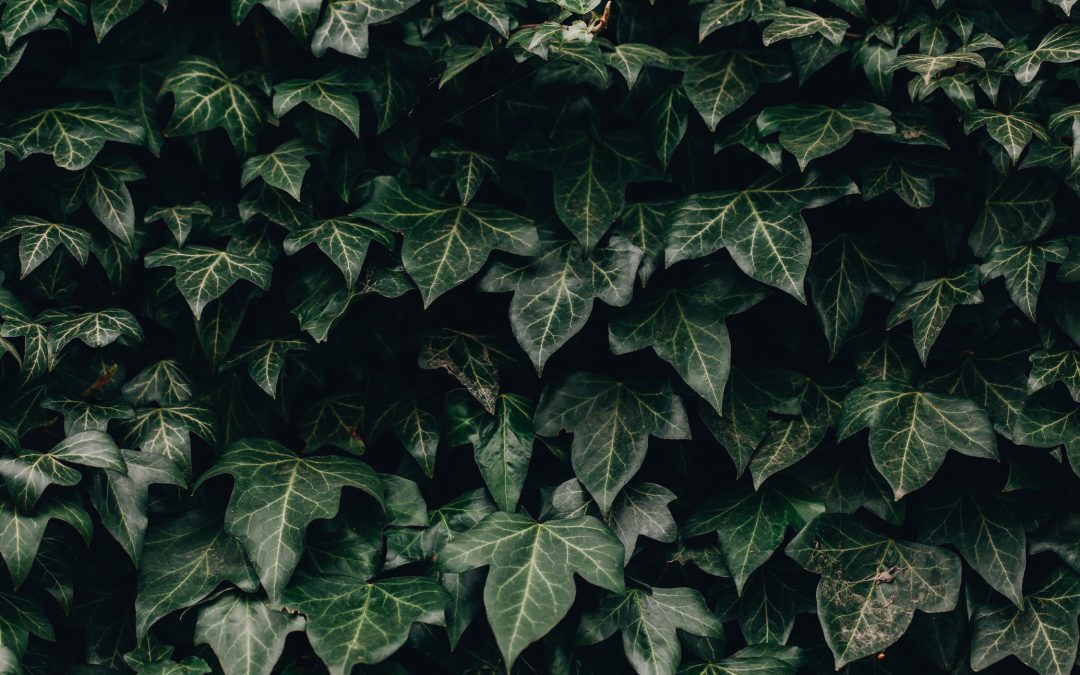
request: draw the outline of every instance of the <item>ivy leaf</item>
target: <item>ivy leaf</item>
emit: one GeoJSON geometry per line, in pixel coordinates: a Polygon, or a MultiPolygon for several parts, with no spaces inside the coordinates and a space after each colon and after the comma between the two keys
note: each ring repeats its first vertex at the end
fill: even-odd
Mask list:
{"type": "Polygon", "coordinates": [[[992,140],[1002,146],[1013,163],[1016,162],[1033,137],[1043,141],[1048,141],[1047,131],[1029,115],[1017,112],[1009,113],[987,110],[978,110],[964,114],[964,131],[968,134],[979,128],[985,127],[992,140]]]}
{"type": "Polygon", "coordinates": [[[813,35],[820,35],[835,45],[840,45],[849,26],[845,20],[826,18],[808,10],[796,7],[786,7],[759,13],[754,18],[770,22],[762,34],[763,44],[767,47],[780,41],[813,35]]]}
{"type": "Polygon", "coordinates": [[[315,32],[311,45],[312,52],[318,57],[322,57],[328,49],[359,58],[367,57],[369,44],[368,26],[387,21],[417,4],[418,0],[379,0],[375,2],[361,4],[351,0],[328,0],[322,15],[322,20],[315,32]]]}
{"type": "Polygon", "coordinates": [[[609,324],[609,343],[613,353],[619,355],[650,347],[663,359],[672,365],[687,384],[720,413],[724,389],[730,369],[730,340],[725,323],[727,316],[745,311],[766,298],[766,289],[749,283],[726,267],[722,269],[704,267],[673,288],[652,288],[634,304],[618,312],[609,324]]]}
{"type": "Polygon", "coordinates": [[[143,171],[136,163],[127,157],[121,156],[96,160],[88,167],[80,171],[67,185],[68,195],[62,205],[66,215],[73,212],[85,202],[97,218],[109,231],[129,245],[133,242],[135,231],[135,217],[133,200],[126,183],[146,178],[143,171]]]}
{"type": "MultiPolygon", "coordinates": [[[[504,39],[509,37],[512,17],[510,10],[506,3],[499,0],[448,0],[442,3],[442,18],[447,21],[452,21],[459,16],[466,13],[489,25],[497,31],[504,39]]],[[[448,79],[444,76],[444,82],[448,79]]]]}
{"type": "Polygon", "coordinates": [[[124,436],[124,443],[143,452],[162,456],[181,470],[184,475],[190,475],[191,465],[191,447],[190,434],[195,433],[211,444],[216,440],[213,412],[204,406],[196,403],[180,403],[137,409],[121,426],[124,436]]]}
{"type": "Polygon", "coordinates": [[[553,194],[556,213],[562,222],[586,250],[592,250],[625,208],[625,190],[630,183],[656,178],[657,173],[651,158],[634,134],[614,133],[605,135],[568,134],[555,145],[548,138],[530,138],[516,145],[507,158],[554,172],[553,194]]]}
{"type": "Polygon", "coordinates": [[[4,591],[0,591],[0,605],[3,609],[4,620],[0,622],[0,640],[3,644],[0,652],[6,651],[11,654],[20,655],[25,651],[31,634],[43,640],[55,641],[54,629],[41,606],[32,598],[22,594],[8,591],[5,583],[4,591]]]}
{"type": "Polygon", "coordinates": [[[817,589],[819,619],[838,668],[858,659],[885,649],[906,631],[917,609],[931,614],[953,610],[957,602],[961,575],[961,564],[955,554],[933,546],[893,539],[868,528],[852,516],[837,514],[822,514],[804,528],[786,548],[786,553],[807,570],[821,576],[817,589]]]}
{"type": "Polygon", "coordinates": [[[644,288],[661,263],[664,243],[663,238],[666,231],[665,220],[673,203],[668,201],[634,203],[628,207],[612,230],[611,240],[621,239],[629,242],[642,251],[640,262],[637,266],[637,275],[644,288]]]}
{"type": "Polygon", "coordinates": [[[1074,350],[1051,349],[1038,351],[1030,354],[1031,369],[1028,381],[1028,392],[1033,393],[1059,381],[1064,383],[1074,401],[1080,403],[1080,351],[1074,350]]]}
{"type": "Polygon", "coordinates": [[[911,319],[914,343],[922,362],[926,363],[932,346],[940,334],[953,310],[958,305],[969,305],[983,303],[983,297],[979,289],[979,267],[972,265],[962,268],[951,275],[914,284],[900,295],[888,317],[886,327],[891,329],[911,319]]]}
{"type": "Polygon", "coordinates": [[[245,279],[265,290],[269,290],[273,266],[267,261],[248,255],[202,246],[187,246],[182,248],[161,248],[146,254],[144,260],[147,268],[168,267],[175,268],[175,284],[189,305],[196,320],[200,319],[207,304],[220,297],[239,280],[245,279]]]}
{"type": "Polygon", "coordinates": [[[974,253],[984,259],[995,245],[1030,242],[1043,235],[1052,225],[1055,212],[1052,200],[1058,186],[1052,181],[1047,181],[1036,172],[1025,172],[1005,180],[992,188],[986,196],[983,210],[969,236],[968,243],[974,253]]]}
{"type": "Polygon", "coordinates": [[[661,50],[648,44],[625,42],[614,46],[614,51],[604,54],[604,62],[621,74],[626,82],[628,90],[633,88],[645,66],[665,66],[669,63],[667,54],[661,50]]]}
{"type": "Polygon", "coordinates": [[[489,414],[494,414],[496,400],[499,393],[499,365],[511,360],[511,356],[491,337],[449,329],[444,330],[426,335],[422,340],[418,363],[424,369],[443,369],[466,388],[489,414]]]}
{"type": "Polygon", "coordinates": [[[314,242],[324,254],[341,270],[350,288],[354,287],[358,279],[371,242],[375,242],[391,250],[395,247],[395,238],[390,232],[365,222],[355,216],[346,216],[315,221],[290,233],[283,244],[286,255],[292,255],[314,242]]]}
{"type": "Polygon", "coordinates": [[[837,426],[837,440],[842,440],[865,428],[870,427],[870,451],[876,467],[892,487],[896,500],[925,485],[934,475],[944,461],[946,453],[950,448],[968,456],[998,459],[996,437],[986,413],[968,399],[920,391],[898,382],[880,381],[857,388],[845,398],[837,426]]]}
{"type": "Polygon", "coordinates": [[[382,485],[376,473],[365,464],[352,458],[329,456],[301,458],[274,441],[262,439],[247,439],[232,444],[214,465],[195,482],[194,490],[213,477],[228,473],[234,477],[234,487],[226,514],[226,531],[239,539],[252,559],[261,581],[272,601],[280,597],[300,558],[307,526],[315,519],[334,517],[338,509],[339,493],[344,486],[354,487],[366,492],[382,506],[382,485]]]}
{"type": "Polygon", "coordinates": [[[954,177],[961,174],[953,165],[932,155],[920,153],[907,153],[884,158],[870,162],[860,170],[863,178],[862,191],[864,202],[872,199],[890,190],[905,203],[914,208],[927,208],[933,204],[936,196],[934,179],[942,177],[954,177]]]}
{"type": "Polygon", "coordinates": [[[772,52],[733,49],[701,57],[697,57],[687,63],[682,82],[683,88],[691,103],[701,116],[710,132],[715,131],[721,120],[747,102],[762,85],[783,81],[792,75],[788,60],[772,52]]]}
{"type": "Polygon", "coordinates": [[[59,7],[59,2],[44,0],[17,0],[6,4],[0,28],[0,32],[3,36],[6,48],[11,49],[19,38],[44,29],[53,19],[59,7]]]}
{"type": "Polygon", "coordinates": [[[209,644],[213,650],[226,675],[268,675],[282,654],[287,636],[293,632],[304,630],[305,622],[303,618],[271,609],[266,602],[249,595],[234,592],[225,595],[200,609],[194,633],[194,643],[199,644],[209,644]]]}
{"type": "Polygon", "coordinates": [[[272,398],[276,398],[277,384],[289,353],[295,351],[305,351],[311,348],[310,343],[302,338],[264,339],[243,349],[224,364],[223,368],[227,369],[243,363],[248,364],[248,372],[253,381],[272,398]]]}
{"type": "Polygon", "coordinates": [[[651,126],[653,145],[658,159],[662,168],[667,169],[673,154],[684,138],[688,126],[689,100],[680,86],[673,86],[668,88],[649,105],[645,112],[651,126]]]}
{"type": "Polygon", "coordinates": [[[123,386],[122,391],[124,398],[136,405],[146,405],[152,403],[160,405],[168,405],[185,401],[191,398],[193,394],[191,381],[183,371],[177,360],[165,359],[152,364],[127,381],[123,386]]]}
{"type": "Polygon", "coordinates": [[[631,299],[635,275],[643,252],[631,243],[613,237],[607,245],[587,255],[578,242],[552,238],[549,232],[544,232],[543,254],[519,267],[499,262],[493,264],[479,282],[482,290],[490,292],[514,291],[509,310],[512,333],[528,355],[538,373],[542,371],[549,358],[585,326],[597,297],[612,306],[623,306],[631,299]]]}
{"type": "Polygon", "coordinates": [[[891,134],[895,132],[895,126],[887,109],[873,103],[847,103],[838,108],[807,104],[796,104],[767,108],[757,118],[758,129],[763,134],[779,133],[779,143],[796,157],[801,170],[805,170],[811,160],[833,153],[847,145],[853,137],[856,130],[878,134],[891,134]]]}
{"type": "Polygon", "coordinates": [[[613,532],[623,543],[625,550],[625,560],[628,564],[635,551],[638,536],[644,536],[659,542],[670,543],[677,539],[677,526],[667,505],[678,497],[664,486],[646,482],[634,482],[627,486],[618,496],[613,507],[609,524],[613,532]]]}
{"type": "Polygon", "coordinates": [[[94,312],[88,312],[60,318],[50,325],[49,332],[50,349],[55,354],[59,354],[64,347],[76,338],[92,348],[104,347],[120,339],[133,343],[142,342],[143,332],[135,317],[126,310],[113,308],[94,312]]]}
{"type": "Polygon", "coordinates": [[[174,97],[174,110],[165,131],[166,136],[186,136],[219,128],[224,129],[239,156],[244,157],[254,153],[258,133],[265,117],[263,106],[247,89],[212,60],[198,56],[189,56],[178,62],[165,78],[161,87],[161,93],[172,93],[174,97]]]}
{"type": "Polygon", "coordinates": [[[48,523],[52,520],[58,520],[70,524],[88,544],[92,537],[93,523],[89,515],[77,501],[71,500],[45,499],[38,503],[32,513],[20,514],[8,500],[0,501],[0,552],[16,589],[25,582],[37,555],[48,523]]]}
{"type": "Polygon", "coordinates": [[[500,394],[493,400],[493,409],[485,415],[477,410],[474,402],[460,396],[450,397],[447,402],[447,414],[451,426],[463,435],[453,438],[473,444],[475,460],[490,493],[501,510],[511,513],[515,511],[524,485],[533,449],[533,401],[515,394],[500,394]]]}
{"type": "Polygon", "coordinates": [[[27,450],[20,453],[14,458],[0,458],[0,472],[8,493],[24,512],[32,513],[39,498],[49,485],[71,486],[79,483],[82,474],[66,464],[113,470],[122,472],[126,471],[124,459],[112,438],[102,431],[90,430],[69,436],[44,453],[27,450]]]}
{"type": "Polygon", "coordinates": [[[431,154],[431,158],[451,161],[454,168],[454,179],[462,205],[468,205],[479,190],[485,178],[490,175],[497,172],[500,165],[497,159],[489,155],[469,150],[466,146],[455,141],[443,141],[431,154]]]}
{"type": "Polygon", "coordinates": [[[386,659],[404,644],[414,623],[441,625],[444,621],[444,608],[449,600],[448,593],[434,581],[423,577],[401,577],[369,583],[350,577],[335,575],[314,575],[300,572],[283,597],[283,602],[290,611],[303,613],[307,619],[306,631],[313,648],[332,675],[347,675],[355,664],[374,664],[386,659]]]}
{"type": "Polygon", "coordinates": [[[669,218],[664,261],[668,267],[681,260],[704,257],[725,247],[740,269],[754,279],[776,287],[804,302],[803,279],[810,260],[811,240],[800,211],[830,203],[846,195],[857,192],[856,185],[846,178],[817,177],[811,174],[802,184],[785,177],[767,178],[746,189],[697,194],[683,200],[669,218]]]}
{"type": "Polygon", "coordinates": [[[713,532],[717,534],[725,567],[733,577],[737,592],[741,594],[750,575],[769,559],[782,542],[789,526],[798,530],[824,510],[822,505],[793,485],[780,485],[774,480],[756,491],[744,488],[729,491],[726,495],[711,500],[697,509],[686,523],[684,536],[694,537],[713,532]]]}
{"type": "MultiPolygon", "coordinates": [[[[17,116],[3,127],[3,135],[15,144],[15,150],[21,159],[36,154],[49,154],[57,166],[72,171],[86,169],[108,141],[140,145],[145,139],[145,130],[121,108],[109,105],[84,102],[69,102],[17,116]]],[[[4,14],[5,22],[14,5],[9,4],[4,14]]],[[[42,0],[21,0],[27,4],[38,4],[42,0]]]]}
{"type": "Polygon", "coordinates": [[[372,199],[354,213],[391,230],[404,233],[402,260],[410,276],[418,285],[426,307],[442,294],[469,279],[480,269],[492,251],[498,249],[521,255],[535,254],[538,246],[538,237],[532,221],[507,211],[487,206],[466,206],[446,204],[419,190],[401,185],[396,179],[389,177],[375,178],[372,199]]]}
{"type": "Polygon", "coordinates": [[[674,673],[681,660],[682,652],[677,635],[677,630],[705,637],[720,638],[723,634],[722,624],[708,609],[700,592],[690,588],[654,588],[647,590],[629,589],[624,593],[607,596],[598,608],[583,616],[577,632],[577,644],[582,645],[594,644],[609,638],[617,631],[621,631],[624,653],[637,673],[674,673]]]}
{"type": "Polygon", "coordinates": [[[127,450],[121,450],[127,472],[107,469],[95,476],[90,495],[90,499],[105,528],[121,546],[136,565],[140,564],[148,521],[147,509],[149,488],[151,484],[186,486],[185,478],[179,469],[165,457],[127,450]]]}
{"type": "Polygon", "coordinates": [[[955,68],[962,64],[970,65],[980,69],[985,68],[986,63],[982,56],[972,51],[961,50],[956,52],[935,54],[929,53],[918,53],[902,55],[896,58],[892,65],[888,68],[888,72],[894,72],[901,69],[905,69],[922,76],[923,83],[927,85],[937,76],[945,71],[955,68]]]}
{"type": "Polygon", "coordinates": [[[143,6],[143,0],[96,0],[91,4],[90,13],[96,38],[99,43],[103,40],[106,35],[119,23],[135,14],[143,6]]]}
{"type": "Polygon", "coordinates": [[[64,418],[64,434],[68,436],[78,433],[94,430],[99,431],[107,431],[110,420],[117,419],[123,420],[131,417],[133,412],[130,407],[122,403],[90,403],[79,398],[69,397],[51,398],[42,404],[43,408],[59,412],[64,418]]]}
{"type": "Polygon", "coordinates": [[[898,292],[909,284],[903,266],[891,260],[870,240],[857,234],[841,233],[830,239],[818,240],[807,274],[811,292],[811,300],[829,346],[830,357],[835,357],[852,331],[861,321],[870,294],[894,301],[898,292]]]}
{"type": "Polygon", "coordinates": [[[355,136],[359,137],[360,107],[354,92],[361,89],[361,79],[353,70],[346,68],[336,68],[316,79],[297,79],[284,81],[274,85],[272,104],[274,116],[281,117],[301,104],[305,104],[315,110],[340,120],[355,136]]]}
{"type": "Polygon", "coordinates": [[[701,13],[699,24],[699,42],[717,30],[739,23],[763,11],[771,4],[769,0],[714,0],[701,13]]]}
{"type": "Polygon", "coordinates": [[[624,588],[622,569],[623,546],[601,522],[590,516],[539,523],[524,515],[496,512],[447,544],[437,561],[441,570],[461,573],[481,566],[490,566],[484,592],[484,602],[488,619],[508,670],[524,648],[551,630],[568,612],[576,596],[573,577],[575,573],[590,583],[620,594],[624,588]]]}
{"type": "Polygon", "coordinates": [[[975,493],[964,497],[949,498],[928,503],[920,517],[926,526],[920,528],[921,539],[930,544],[953,544],[972,568],[993,588],[1007,597],[1018,607],[1023,607],[1022,585],[1025,570],[1027,545],[1023,522],[1000,497],[990,494],[975,493]]]}
{"type": "Polygon", "coordinates": [[[241,187],[245,187],[256,178],[260,178],[267,184],[288,194],[299,202],[304,175],[310,167],[307,157],[320,151],[315,146],[303,139],[295,139],[281,144],[270,153],[250,157],[244,161],[241,177],[241,187]]]}
{"type": "Polygon", "coordinates": [[[686,413],[681,401],[666,384],[627,384],[602,375],[583,372],[576,372],[545,388],[541,396],[534,421],[534,427],[539,435],[553,436],[565,430],[574,434],[571,459],[575,474],[593,497],[604,515],[610,511],[616,496],[640,468],[644,460],[650,435],[665,439],[689,439],[690,431],[686,413]]]}
{"type": "Polygon", "coordinates": [[[1003,244],[996,246],[989,252],[987,261],[980,266],[980,272],[988,279],[1004,277],[1005,285],[1010,297],[1016,305],[1030,319],[1034,322],[1038,297],[1045,275],[1046,263],[1061,263],[1069,251],[1067,244],[1059,239],[1045,242],[1028,244],[1003,244]]]}
{"type": "Polygon", "coordinates": [[[213,514],[203,510],[191,510],[148,530],[137,582],[138,592],[135,604],[137,636],[145,637],[154,623],[171,612],[192,606],[202,601],[223,581],[227,581],[248,592],[258,589],[258,579],[244,555],[240,542],[224,532],[213,514]]]}
{"type": "Polygon", "coordinates": [[[144,222],[148,224],[159,220],[165,223],[177,242],[177,246],[183,246],[192,229],[196,217],[205,217],[213,215],[211,209],[202,202],[195,202],[190,204],[167,207],[149,207],[144,215],[144,222]]]}
{"type": "Polygon", "coordinates": [[[1014,434],[1015,442],[1019,445],[1041,448],[1053,448],[1064,446],[1073,470],[1080,475],[1080,406],[1076,406],[1070,399],[1056,394],[1053,390],[1044,390],[1030,397],[1025,403],[1022,411],[1017,418],[1014,434]]]}
{"type": "Polygon", "coordinates": [[[21,266],[21,278],[25,278],[42,264],[62,245],[81,265],[85,265],[89,257],[91,239],[89,233],[78,227],[47,221],[33,216],[19,215],[8,218],[7,223],[0,232],[0,242],[15,237],[19,237],[19,255],[21,266]]]}
{"type": "Polygon", "coordinates": [[[263,0],[232,0],[232,19],[239,26],[255,5],[261,5],[273,16],[277,19],[299,40],[305,43],[309,41],[319,17],[321,4],[318,0],[289,0],[285,1],[263,0]]]}
{"type": "Polygon", "coordinates": [[[760,568],[748,581],[737,604],[738,622],[748,645],[784,645],[789,639],[798,614],[817,613],[812,584],[806,584],[805,574],[786,559],[779,557],[760,568]]]}
{"type": "Polygon", "coordinates": [[[1033,50],[1017,54],[1005,65],[1005,69],[1013,71],[1017,80],[1024,85],[1033,81],[1043,62],[1062,64],[1080,60],[1080,28],[1073,24],[1064,23],[1056,26],[1048,32],[1033,50]]]}
{"type": "Polygon", "coordinates": [[[985,354],[965,356],[956,369],[928,373],[922,380],[920,385],[929,390],[970,399],[982,407],[990,416],[998,433],[1013,441],[1014,428],[1027,398],[1024,376],[1023,352],[1003,354],[988,350],[985,354]]]}
{"type": "Polygon", "coordinates": [[[990,598],[974,607],[973,616],[974,631],[971,644],[971,667],[980,670],[1010,655],[1016,656],[1025,664],[1041,673],[1052,674],[1064,674],[1072,671],[1076,657],[1078,637],[1076,620],[1080,610],[1080,579],[1072,572],[1063,568],[1050,573],[1037,588],[1024,595],[1023,606],[1019,608],[1008,602],[990,598]]]}

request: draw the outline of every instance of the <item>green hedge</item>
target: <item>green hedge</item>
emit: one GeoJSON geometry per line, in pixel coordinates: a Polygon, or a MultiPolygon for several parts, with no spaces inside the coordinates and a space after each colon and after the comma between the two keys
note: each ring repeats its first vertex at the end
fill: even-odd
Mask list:
{"type": "Polygon", "coordinates": [[[1076,660],[1080,598],[1080,24],[1070,19],[1073,0],[324,0],[0,0],[0,673],[559,673],[701,674],[1071,672],[1076,660]]]}

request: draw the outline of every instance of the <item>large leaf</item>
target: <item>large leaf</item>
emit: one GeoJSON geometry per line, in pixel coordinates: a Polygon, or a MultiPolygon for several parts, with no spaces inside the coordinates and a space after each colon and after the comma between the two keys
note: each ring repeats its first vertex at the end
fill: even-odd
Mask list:
{"type": "Polygon", "coordinates": [[[507,211],[487,206],[468,206],[446,204],[423,191],[407,187],[390,177],[381,177],[375,180],[373,196],[356,214],[404,235],[402,258],[405,268],[419,287],[426,307],[442,294],[467,280],[477,272],[492,252],[497,249],[524,255],[536,253],[538,238],[532,221],[507,211]]]}
{"type": "Polygon", "coordinates": [[[950,611],[956,604],[960,586],[961,564],[957,557],[944,549],[890,538],[867,527],[851,516],[823,513],[798,534],[786,549],[787,554],[805,568],[821,577],[817,589],[819,619],[838,668],[859,658],[881,651],[902,635],[912,620],[915,610],[932,613],[950,611]]]}
{"type": "Polygon", "coordinates": [[[173,94],[175,103],[172,115],[165,131],[166,135],[184,136],[208,131],[217,128],[224,129],[239,155],[246,156],[254,152],[258,133],[265,117],[264,106],[253,94],[211,59],[193,56],[181,60],[165,78],[162,84],[162,91],[173,94]]]}
{"type": "Polygon", "coordinates": [[[574,434],[571,456],[575,474],[593,497],[604,514],[609,512],[617,494],[639,470],[645,458],[649,436],[668,439],[690,438],[689,423],[681,401],[667,385],[626,383],[601,375],[583,372],[576,372],[546,388],[540,398],[534,422],[537,434],[553,436],[564,430],[574,434]]]}
{"type": "Polygon", "coordinates": [[[811,253],[811,238],[800,211],[825,205],[858,190],[849,179],[811,176],[803,183],[784,177],[767,178],[746,189],[697,194],[685,199],[669,218],[664,262],[669,266],[679,261],[708,255],[725,248],[740,269],[755,279],[783,290],[801,301],[805,299],[803,284],[811,253]]]}
{"type": "Polygon", "coordinates": [[[268,675],[283,652],[288,634],[304,629],[304,619],[300,617],[271,609],[266,602],[246,594],[232,593],[223,596],[212,603],[203,606],[199,611],[194,637],[194,642],[209,644],[214,651],[226,675],[268,675]]]}
{"type": "Polygon", "coordinates": [[[225,529],[242,543],[252,560],[264,587],[272,600],[279,598],[293,573],[302,553],[306,529],[313,520],[333,517],[338,509],[341,488],[348,486],[367,492],[382,506],[382,485],[376,473],[364,463],[352,458],[330,456],[301,458],[274,441],[262,439],[247,439],[232,444],[210,470],[203,474],[195,484],[196,489],[214,476],[229,474],[234,477],[234,486],[225,519],[225,529]]]}
{"type": "Polygon", "coordinates": [[[837,436],[841,440],[869,426],[870,451],[875,465],[892,487],[897,499],[925,485],[941,466],[949,449],[974,457],[998,459],[997,444],[993,429],[984,411],[968,399],[920,391],[898,382],[881,381],[859,387],[846,396],[837,426],[837,436]]]}
{"type": "MultiPolygon", "coordinates": [[[[103,104],[83,102],[69,102],[17,116],[3,127],[3,134],[14,143],[13,151],[23,158],[35,154],[49,154],[58,167],[70,170],[80,170],[88,167],[108,141],[139,145],[144,139],[144,130],[121,108],[103,104]]],[[[4,16],[5,21],[14,5],[8,4],[4,16]]],[[[41,3],[41,0],[21,0],[25,4],[41,3]]]]}
{"type": "Polygon", "coordinates": [[[622,592],[624,588],[622,569],[623,547],[604,525],[590,516],[539,523],[524,515],[496,512],[446,545],[439,558],[439,568],[453,572],[464,572],[477,567],[490,566],[484,591],[484,600],[487,616],[508,670],[524,648],[544,635],[564,617],[574,601],[575,593],[573,575],[577,574],[590,583],[614,592],[622,592]]]}

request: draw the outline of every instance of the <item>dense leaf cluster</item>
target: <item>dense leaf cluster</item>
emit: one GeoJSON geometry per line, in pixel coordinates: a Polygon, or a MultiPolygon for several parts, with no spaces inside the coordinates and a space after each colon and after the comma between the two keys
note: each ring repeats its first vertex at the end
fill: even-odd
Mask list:
{"type": "Polygon", "coordinates": [[[701,674],[1071,672],[1076,664],[1080,602],[1080,24],[1069,18],[1076,0],[588,0],[0,0],[0,673],[261,674],[459,672],[701,674]]]}

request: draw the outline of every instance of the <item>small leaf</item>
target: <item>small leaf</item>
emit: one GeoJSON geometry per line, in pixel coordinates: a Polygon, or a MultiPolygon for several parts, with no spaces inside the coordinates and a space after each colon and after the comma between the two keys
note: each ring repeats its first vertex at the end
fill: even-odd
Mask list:
{"type": "Polygon", "coordinates": [[[891,329],[911,319],[914,343],[922,362],[926,364],[931,348],[943,329],[954,308],[958,305],[980,304],[984,299],[979,289],[979,268],[973,265],[962,268],[951,275],[915,284],[899,296],[887,320],[887,328],[891,329]]]}

